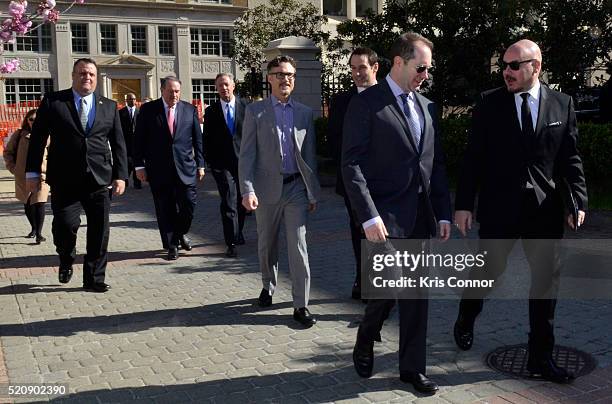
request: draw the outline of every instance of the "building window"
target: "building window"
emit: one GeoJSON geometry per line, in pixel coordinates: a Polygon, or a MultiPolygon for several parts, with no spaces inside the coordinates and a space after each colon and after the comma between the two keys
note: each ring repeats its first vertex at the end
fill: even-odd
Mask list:
{"type": "Polygon", "coordinates": [[[369,11],[370,12],[377,13],[377,0],[356,0],[356,16],[359,17],[365,17],[369,11]]]}
{"type": "Polygon", "coordinates": [[[117,25],[100,24],[101,50],[102,53],[111,54],[117,54],[117,25]]]}
{"type": "Polygon", "coordinates": [[[201,100],[205,104],[209,105],[217,100],[217,94],[215,86],[215,79],[192,79],[192,99],[197,99],[201,100]]]}
{"type": "Polygon", "coordinates": [[[229,56],[230,44],[230,30],[225,29],[190,28],[191,42],[191,54],[194,55],[229,56]]]}
{"type": "Polygon", "coordinates": [[[161,55],[174,56],[174,40],[173,27],[167,26],[158,26],[159,42],[159,54],[161,55]]]}
{"type": "Polygon", "coordinates": [[[132,54],[147,55],[147,37],[146,26],[130,26],[131,36],[131,48],[132,54]]]}
{"type": "Polygon", "coordinates": [[[327,15],[336,16],[347,16],[347,0],[323,0],[323,14],[327,15]]]}
{"type": "Polygon", "coordinates": [[[43,95],[53,91],[53,79],[4,79],[5,87],[6,104],[14,104],[27,101],[36,101],[41,99],[43,95]]]}
{"type": "Polygon", "coordinates": [[[85,54],[89,53],[88,38],[88,25],[84,23],[71,23],[72,49],[72,53],[81,53],[85,54]]]}
{"type": "MultiPolygon", "coordinates": [[[[21,36],[17,36],[15,43],[17,51],[34,52],[52,52],[52,45],[51,28],[49,24],[45,24],[21,36]]],[[[13,51],[14,47],[12,45],[5,50],[13,51]]]]}

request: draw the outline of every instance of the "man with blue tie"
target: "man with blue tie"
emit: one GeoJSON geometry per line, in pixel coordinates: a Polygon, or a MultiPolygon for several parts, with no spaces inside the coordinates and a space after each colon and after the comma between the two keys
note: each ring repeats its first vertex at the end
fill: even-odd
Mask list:
{"type": "Polygon", "coordinates": [[[202,147],[202,134],[196,107],[180,99],[181,89],[181,81],[173,76],[164,77],[161,88],[162,98],[143,105],[137,118],[134,154],[134,163],[138,180],[149,182],[155,205],[156,214],[163,247],[168,250],[168,260],[178,260],[178,246],[188,251],[192,249],[191,241],[187,236],[193,218],[197,194],[196,183],[204,178],[204,161],[202,147]]]}
{"type": "Polygon", "coordinates": [[[246,211],[241,202],[238,175],[238,159],[240,147],[243,120],[246,101],[234,95],[235,83],[232,73],[220,73],[216,76],[215,84],[220,100],[212,104],[205,109],[205,114],[203,136],[205,159],[211,167],[213,176],[216,181],[221,201],[220,208],[225,242],[227,247],[226,256],[234,259],[237,255],[235,247],[244,243],[243,229],[246,211]]]}
{"type": "Polygon", "coordinates": [[[111,289],[105,282],[105,272],[108,256],[110,196],[107,188],[112,184],[116,195],[122,195],[128,173],[126,148],[122,131],[116,101],[94,94],[97,84],[97,65],[93,59],[83,58],[74,62],[72,76],[72,88],[45,95],[37,114],[32,130],[26,168],[27,186],[31,193],[40,187],[41,165],[48,138],[51,139],[47,159],[46,182],[51,186],[53,218],[52,230],[54,242],[60,261],[58,275],[59,283],[68,283],[73,275],[73,265],[76,255],[76,243],[81,211],[84,210],[87,220],[87,236],[86,253],[83,264],[83,286],[85,290],[101,294],[111,289]]]}

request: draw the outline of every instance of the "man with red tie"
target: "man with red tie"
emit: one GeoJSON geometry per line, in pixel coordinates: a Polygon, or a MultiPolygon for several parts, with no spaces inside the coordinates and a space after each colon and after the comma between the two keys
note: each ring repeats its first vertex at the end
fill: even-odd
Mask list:
{"type": "Polygon", "coordinates": [[[196,108],[187,102],[180,100],[181,84],[180,80],[172,75],[162,79],[162,98],[142,105],[137,119],[134,150],[134,163],[138,180],[149,182],[154,201],[157,219],[163,247],[168,250],[168,260],[178,260],[178,246],[188,251],[192,248],[191,241],[186,235],[191,225],[197,197],[196,183],[204,178],[204,162],[202,144],[202,134],[196,108]]]}

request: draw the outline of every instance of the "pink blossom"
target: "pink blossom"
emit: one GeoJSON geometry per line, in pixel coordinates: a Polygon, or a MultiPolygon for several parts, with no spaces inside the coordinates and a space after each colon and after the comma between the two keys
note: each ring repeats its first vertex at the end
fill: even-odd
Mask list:
{"type": "Polygon", "coordinates": [[[46,6],[51,9],[55,8],[56,4],[56,1],[54,0],[46,0],[46,6]]]}
{"type": "Polygon", "coordinates": [[[59,13],[57,10],[53,9],[52,10],[46,9],[43,13],[43,18],[44,22],[48,22],[55,23],[59,18],[59,13]]]}
{"type": "Polygon", "coordinates": [[[76,0],[75,3],[80,4],[84,4],[85,2],[85,0],[76,0]]]}
{"type": "Polygon", "coordinates": [[[12,59],[14,60],[7,61],[1,65],[0,66],[0,74],[9,74],[15,72],[19,67],[19,60],[17,59],[12,59]]]}

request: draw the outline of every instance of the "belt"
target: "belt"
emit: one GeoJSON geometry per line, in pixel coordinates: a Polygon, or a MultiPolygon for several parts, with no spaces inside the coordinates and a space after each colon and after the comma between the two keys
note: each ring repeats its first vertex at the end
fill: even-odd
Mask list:
{"type": "Polygon", "coordinates": [[[283,184],[287,184],[301,177],[300,173],[294,173],[296,174],[292,174],[283,178],[283,184]]]}

